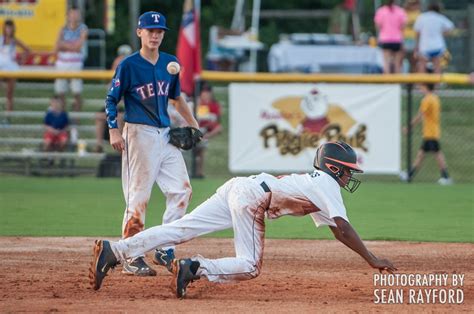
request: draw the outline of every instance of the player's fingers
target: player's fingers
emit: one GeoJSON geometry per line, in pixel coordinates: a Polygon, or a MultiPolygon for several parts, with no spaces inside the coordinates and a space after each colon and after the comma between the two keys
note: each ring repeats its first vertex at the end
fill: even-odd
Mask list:
{"type": "Polygon", "coordinates": [[[392,274],[394,274],[392,273],[398,269],[396,268],[392,265],[393,266],[385,267],[385,269],[386,271],[392,274]]]}
{"type": "Polygon", "coordinates": [[[114,149],[115,150],[119,152],[123,151],[122,150],[122,148],[121,143],[115,143],[112,145],[114,149]]]}

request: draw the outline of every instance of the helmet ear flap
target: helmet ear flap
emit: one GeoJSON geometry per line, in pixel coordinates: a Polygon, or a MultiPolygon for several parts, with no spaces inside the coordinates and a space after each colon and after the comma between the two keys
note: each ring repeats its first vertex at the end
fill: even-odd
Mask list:
{"type": "Polygon", "coordinates": [[[340,168],[335,165],[329,163],[325,163],[326,168],[330,170],[333,173],[337,175],[339,174],[340,170],[340,168]]]}

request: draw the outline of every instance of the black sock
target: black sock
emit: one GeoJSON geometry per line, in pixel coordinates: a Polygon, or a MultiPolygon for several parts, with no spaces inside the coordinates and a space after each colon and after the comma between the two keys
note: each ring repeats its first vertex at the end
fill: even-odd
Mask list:
{"type": "Polygon", "coordinates": [[[408,174],[408,177],[411,179],[414,175],[417,169],[415,167],[411,169],[408,174]]]}
{"type": "Polygon", "coordinates": [[[449,175],[447,169],[445,168],[446,169],[442,169],[441,172],[441,177],[445,178],[446,179],[450,178],[449,177],[449,175]]]}

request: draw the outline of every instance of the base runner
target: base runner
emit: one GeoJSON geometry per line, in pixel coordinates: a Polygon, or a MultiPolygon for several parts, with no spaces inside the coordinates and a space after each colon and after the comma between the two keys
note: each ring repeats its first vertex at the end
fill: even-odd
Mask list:
{"type": "Polygon", "coordinates": [[[203,278],[213,282],[223,282],[247,280],[257,277],[261,271],[264,245],[265,217],[272,219],[287,215],[302,216],[310,214],[317,226],[328,225],[337,239],[364,258],[374,268],[391,272],[397,270],[390,261],[375,257],[365,246],[349,222],[339,187],[354,193],[361,182],[353,177],[353,173],[362,172],[357,163],[357,157],[353,149],[344,142],[330,142],[324,144],[317,150],[314,163],[315,171],[310,174],[294,174],[278,177],[263,173],[254,176],[233,178],[220,187],[214,195],[182,218],[166,225],[153,227],[137,234],[133,237],[115,242],[100,240],[96,241],[93,260],[90,271],[90,278],[93,289],[98,290],[108,270],[126,259],[141,255],[157,247],[182,243],[201,235],[220,230],[233,228],[236,256],[217,259],[209,259],[199,255],[185,259],[174,259],[173,264],[174,279],[172,285],[178,299],[186,295],[186,287],[191,281],[203,278]]]}

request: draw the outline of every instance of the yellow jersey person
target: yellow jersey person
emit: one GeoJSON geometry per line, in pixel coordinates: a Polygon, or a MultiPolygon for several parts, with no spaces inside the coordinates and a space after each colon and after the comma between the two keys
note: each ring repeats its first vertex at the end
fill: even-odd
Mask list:
{"type": "Polygon", "coordinates": [[[424,96],[421,101],[419,112],[411,122],[411,126],[414,127],[422,121],[423,123],[422,135],[423,139],[422,144],[418,152],[413,165],[407,176],[401,178],[410,181],[423,162],[425,154],[431,152],[435,153],[435,157],[442,177],[437,181],[440,185],[451,185],[453,182],[448,173],[445,157],[441,149],[439,141],[441,133],[440,126],[440,116],[441,104],[439,96],[434,93],[434,84],[424,84],[419,87],[424,96]]]}

